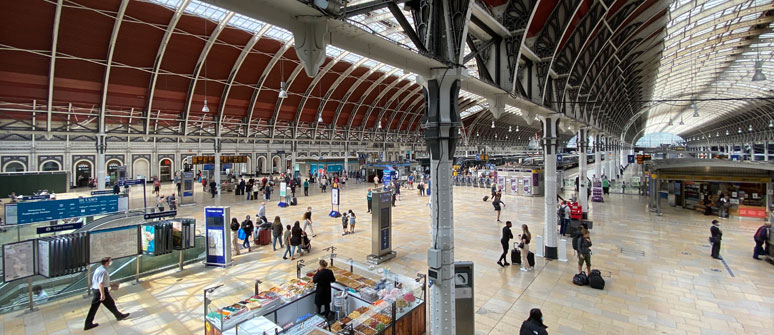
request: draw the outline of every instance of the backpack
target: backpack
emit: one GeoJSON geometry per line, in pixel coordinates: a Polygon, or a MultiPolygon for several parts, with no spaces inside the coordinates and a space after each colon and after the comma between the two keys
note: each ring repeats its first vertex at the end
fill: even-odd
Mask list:
{"type": "Polygon", "coordinates": [[[760,226],[762,227],[759,227],[754,236],[754,240],[757,242],[763,241],[764,240],[764,236],[767,235],[766,227],[764,226],[760,226]]]}
{"type": "Polygon", "coordinates": [[[576,285],[583,286],[588,284],[588,280],[586,274],[582,272],[581,273],[575,274],[573,277],[573,283],[576,285]]]}
{"type": "Polygon", "coordinates": [[[572,244],[573,250],[578,251],[579,253],[580,244],[580,240],[582,237],[582,235],[578,233],[577,234],[577,235],[572,238],[572,244]]]}
{"type": "Polygon", "coordinates": [[[559,207],[557,214],[558,212],[559,217],[563,219],[565,216],[565,206],[560,206],[560,209],[559,207]]]}
{"type": "Polygon", "coordinates": [[[240,224],[236,222],[232,222],[230,227],[232,231],[236,231],[236,230],[240,229],[240,224]]]}

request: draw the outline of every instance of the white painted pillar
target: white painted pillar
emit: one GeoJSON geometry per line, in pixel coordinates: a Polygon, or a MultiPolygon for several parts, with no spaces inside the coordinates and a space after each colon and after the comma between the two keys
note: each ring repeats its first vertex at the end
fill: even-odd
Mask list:
{"type": "Polygon", "coordinates": [[[768,141],[765,141],[763,142],[764,146],[764,152],[765,158],[764,156],[764,161],[769,161],[769,145],[768,141]]]}
{"type": "Polygon", "coordinates": [[[588,138],[587,129],[579,129],[577,137],[577,142],[579,158],[578,185],[578,199],[583,211],[588,211],[588,199],[586,190],[588,186],[586,182],[588,138]]]}
{"type": "Polygon", "coordinates": [[[601,178],[602,172],[602,166],[601,153],[602,147],[600,141],[602,136],[598,134],[594,136],[594,146],[595,168],[595,178],[601,178]]]}
{"type": "Polygon", "coordinates": [[[221,197],[221,144],[222,139],[216,137],[214,147],[215,151],[214,156],[215,163],[214,172],[214,180],[216,183],[217,198],[221,197]]]}

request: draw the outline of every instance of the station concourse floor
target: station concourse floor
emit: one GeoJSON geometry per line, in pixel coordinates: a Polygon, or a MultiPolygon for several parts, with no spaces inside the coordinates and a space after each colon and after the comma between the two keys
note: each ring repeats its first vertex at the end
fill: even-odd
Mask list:
{"type": "MultiPolygon", "coordinates": [[[[774,265],[752,259],[752,235],[762,221],[734,219],[722,220],[724,235],[721,253],[726,263],[711,258],[707,239],[711,217],[663,204],[663,217],[648,212],[646,196],[613,194],[605,197],[605,202],[591,204],[593,268],[600,269],[607,283],[604,290],[575,286],[570,282],[578,264],[567,239],[568,262],[549,261],[537,256],[534,272],[523,272],[513,265],[502,268],[495,263],[501,252],[499,241],[502,225],[497,223],[492,205],[481,200],[490,190],[480,188],[454,187],[455,259],[475,261],[475,286],[476,334],[515,335],[531,308],[541,308],[550,334],[771,334],[774,324],[774,265]]],[[[217,292],[217,299],[225,304],[246,297],[256,279],[262,279],[264,288],[295,276],[295,262],[280,259],[284,249],[273,252],[270,246],[264,246],[251,253],[235,257],[235,265],[224,269],[191,264],[181,272],[174,270],[144,278],[136,285],[125,283],[113,294],[121,311],[133,313],[128,320],[117,322],[103,306],[95,319],[101,326],[89,331],[81,330],[91,300],[78,296],[39,306],[39,311],[23,315],[19,312],[0,315],[0,334],[203,334],[203,289],[225,283],[217,292]]],[[[303,257],[310,268],[327,253],[322,249],[334,244],[341,259],[353,258],[364,262],[370,248],[370,215],[366,213],[366,185],[350,181],[341,192],[342,211],[352,209],[357,216],[356,234],[342,237],[340,219],[327,217],[330,207],[330,192],[322,194],[316,184],[311,184],[309,198],[298,190],[299,207],[277,208],[278,193],[267,206],[267,217],[281,216],[284,225],[299,220],[306,207],[312,206],[316,237],[312,242],[312,253],[303,257]]],[[[426,270],[426,253],[430,239],[428,197],[419,197],[416,190],[404,189],[393,213],[393,248],[399,256],[385,265],[410,277],[426,270]]],[[[514,221],[513,233],[518,234],[522,223],[528,224],[533,236],[543,235],[544,199],[506,195],[502,219],[514,221]]],[[[197,188],[196,205],[180,208],[179,217],[196,217],[200,229],[205,205],[229,205],[232,215],[240,219],[256,213],[261,201],[248,201],[229,192],[214,200],[197,188]]],[[[161,193],[172,193],[173,185],[165,182],[161,193]]]]}

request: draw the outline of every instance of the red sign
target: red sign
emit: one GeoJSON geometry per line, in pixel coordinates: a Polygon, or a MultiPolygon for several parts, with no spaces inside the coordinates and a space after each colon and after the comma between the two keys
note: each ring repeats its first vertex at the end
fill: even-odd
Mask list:
{"type": "Polygon", "coordinates": [[[741,217],[766,218],[766,211],[764,207],[751,207],[739,206],[738,214],[741,217]]]}

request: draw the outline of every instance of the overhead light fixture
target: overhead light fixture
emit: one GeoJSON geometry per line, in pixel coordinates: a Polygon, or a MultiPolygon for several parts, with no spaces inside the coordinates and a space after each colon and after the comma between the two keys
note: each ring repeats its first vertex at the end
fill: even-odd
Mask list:
{"type": "Polygon", "coordinates": [[[509,125],[509,127],[508,132],[512,132],[512,126],[509,125]]]}
{"type": "Polygon", "coordinates": [[[317,122],[319,123],[323,123],[323,120],[321,114],[320,115],[318,118],[317,122]]]}
{"type": "Polygon", "coordinates": [[[774,120],[770,120],[768,127],[770,128],[774,128],[774,120]]]}
{"type": "Polygon", "coordinates": [[[742,133],[741,127],[738,127],[738,133],[742,133]]]}
{"type": "Polygon", "coordinates": [[[673,121],[670,117],[669,123],[668,121],[668,126],[673,126],[673,121]]]}
{"type": "Polygon", "coordinates": [[[699,117],[699,114],[698,109],[694,101],[693,103],[692,101],[691,106],[692,110],[694,111],[693,116],[694,117],[699,117]]]}
{"type": "Polygon", "coordinates": [[[278,97],[284,99],[284,98],[288,98],[288,94],[286,86],[287,85],[286,82],[282,81],[278,97]]]}
{"type": "Polygon", "coordinates": [[[462,129],[458,128],[458,135],[461,135],[461,130],[462,129]]]}
{"type": "Polygon", "coordinates": [[[752,80],[754,82],[760,81],[764,81],[767,79],[764,73],[763,72],[762,65],[762,61],[758,60],[756,60],[754,68],[754,74],[752,80]]]}
{"type": "Polygon", "coordinates": [[[681,114],[681,119],[679,125],[684,125],[683,119],[681,114]]]}
{"type": "Polygon", "coordinates": [[[495,128],[495,123],[493,119],[491,126],[491,128],[495,129],[493,128],[495,128]]]}
{"type": "Polygon", "coordinates": [[[378,122],[377,128],[378,127],[380,130],[382,128],[382,124],[380,119],[378,122]]]}
{"type": "Polygon", "coordinates": [[[203,107],[202,108],[202,112],[205,113],[209,113],[210,110],[208,106],[207,99],[205,96],[203,107]]]}
{"type": "Polygon", "coordinates": [[[752,125],[749,125],[748,127],[748,131],[752,132],[753,130],[753,129],[752,125]]]}
{"type": "Polygon", "coordinates": [[[719,131],[716,132],[716,137],[719,137],[720,135],[719,131]]]}
{"type": "Polygon", "coordinates": [[[505,139],[507,140],[508,139],[508,135],[506,135],[505,139]]]}
{"type": "Polygon", "coordinates": [[[479,132],[477,130],[476,136],[478,137],[479,136],[479,132]]]}
{"type": "Polygon", "coordinates": [[[496,133],[494,135],[495,139],[498,137],[496,133]]]}
{"type": "Polygon", "coordinates": [[[519,132],[519,127],[518,124],[515,131],[518,132],[519,132]]]}
{"type": "Polygon", "coordinates": [[[725,135],[728,136],[729,135],[729,131],[727,130],[726,129],[725,135]]]}

